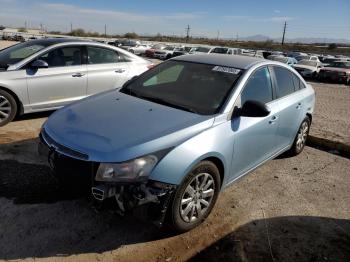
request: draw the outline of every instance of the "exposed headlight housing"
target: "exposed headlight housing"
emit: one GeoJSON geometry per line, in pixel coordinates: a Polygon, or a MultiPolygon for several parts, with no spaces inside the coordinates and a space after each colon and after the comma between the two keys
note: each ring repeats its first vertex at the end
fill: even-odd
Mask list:
{"type": "Polygon", "coordinates": [[[123,183],[134,182],[140,182],[147,181],[148,177],[158,161],[158,157],[154,155],[149,155],[134,159],[133,160],[121,163],[101,163],[97,171],[95,178],[96,181],[111,182],[119,182],[123,183]]]}

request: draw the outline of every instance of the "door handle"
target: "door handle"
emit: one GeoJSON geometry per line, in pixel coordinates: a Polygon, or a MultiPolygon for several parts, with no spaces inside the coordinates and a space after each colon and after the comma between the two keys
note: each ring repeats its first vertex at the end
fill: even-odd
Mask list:
{"type": "Polygon", "coordinates": [[[302,105],[300,102],[299,102],[296,107],[296,109],[301,109],[302,105]]]}
{"type": "Polygon", "coordinates": [[[75,73],[71,76],[74,77],[81,77],[85,75],[86,74],[79,73],[75,73]]]}
{"type": "Polygon", "coordinates": [[[269,124],[273,124],[277,121],[278,117],[276,116],[271,116],[273,117],[269,120],[269,124]]]}
{"type": "Polygon", "coordinates": [[[124,68],[118,68],[120,69],[116,69],[115,72],[116,73],[122,73],[126,71],[124,68]]]}

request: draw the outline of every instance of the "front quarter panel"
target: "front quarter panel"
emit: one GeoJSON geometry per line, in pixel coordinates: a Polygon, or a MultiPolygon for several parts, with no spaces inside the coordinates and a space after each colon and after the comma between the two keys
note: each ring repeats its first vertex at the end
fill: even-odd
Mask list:
{"type": "Polygon", "coordinates": [[[215,126],[195,136],[176,147],[170,152],[160,161],[151,174],[150,179],[171,184],[179,185],[194,166],[203,160],[210,157],[214,157],[220,160],[224,167],[224,179],[221,184],[225,185],[228,176],[227,176],[232,157],[233,145],[233,133],[231,127],[230,120],[215,126]]]}

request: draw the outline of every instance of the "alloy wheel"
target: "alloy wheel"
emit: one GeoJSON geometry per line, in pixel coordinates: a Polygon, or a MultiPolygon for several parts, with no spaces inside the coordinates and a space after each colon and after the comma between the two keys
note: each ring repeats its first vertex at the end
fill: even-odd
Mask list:
{"type": "Polygon", "coordinates": [[[181,218],[188,223],[192,223],[205,216],[208,209],[211,206],[216,188],[215,187],[215,182],[213,178],[210,174],[206,173],[198,173],[191,181],[186,188],[181,198],[180,211],[181,218]]]}
{"type": "Polygon", "coordinates": [[[304,121],[301,126],[298,132],[296,144],[296,147],[298,151],[302,149],[305,145],[308,134],[309,127],[307,122],[305,121],[304,121]]]}
{"type": "Polygon", "coordinates": [[[10,115],[12,110],[11,109],[11,105],[9,100],[4,96],[1,96],[0,94],[0,123],[4,122],[5,121],[9,118],[10,115]]]}

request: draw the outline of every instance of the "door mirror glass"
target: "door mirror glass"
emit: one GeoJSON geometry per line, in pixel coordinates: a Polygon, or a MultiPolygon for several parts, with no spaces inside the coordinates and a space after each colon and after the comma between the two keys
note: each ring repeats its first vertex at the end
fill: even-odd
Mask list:
{"type": "Polygon", "coordinates": [[[240,110],[239,114],[240,116],[251,117],[264,117],[269,115],[270,114],[270,110],[269,109],[265,104],[258,101],[250,100],[245,102],[240,110]]]}
{"type": "Polygon", "coordinates": [[[48,68],[48,63],[44,61],[39,59],[40,60],[37,60],[32,63],[31,62],[31,67],[35,69],[44,68],[48,68]]]}

